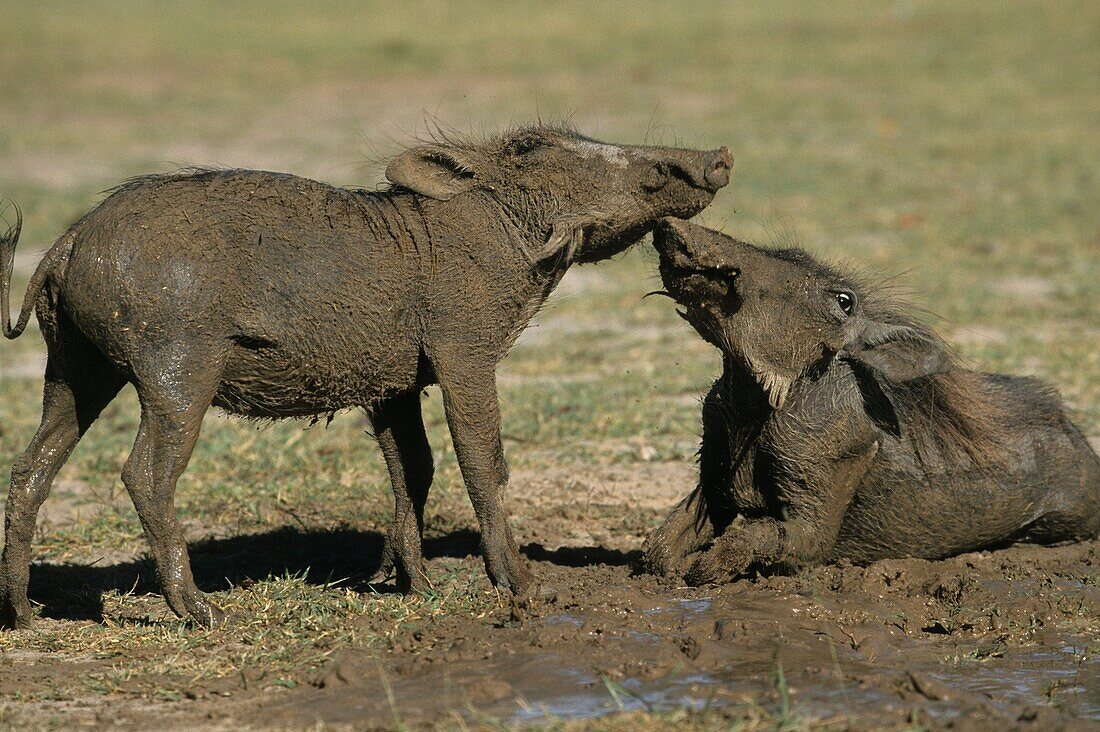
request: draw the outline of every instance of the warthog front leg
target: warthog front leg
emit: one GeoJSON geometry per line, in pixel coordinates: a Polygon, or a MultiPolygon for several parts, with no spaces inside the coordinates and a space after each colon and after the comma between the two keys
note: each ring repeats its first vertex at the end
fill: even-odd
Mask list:
{"type": "Polygon", "coordinates": [[[783,522],[770,517],[749,520],[738,526],[736,522],[717,538],[712,546],[695,560],[685,575],[685,581],[691,585],[710,584],[741,575],[754,563],[765,565],[785,564],[797,566],[817,563],[825,560],[836,542],[845,513],[878,448],[876,441],[858,453],[836,460],[831,471],[819,471],[817,480],[807,483],[803,476],[782,478],[779,493],[787,507],[787,517],[783,522]]]}
{"type": "Polygon", "coordinates": [[[508,480],[508,472],[501,440],[499,407],[493,365],[476,364],[455,359],[447,359],[435,364],[443,394],[445,410],[457,457],[481,531],[481,547],[489,578],[495,585],[509,590],[516,596],[523,596],[532,584],[533,576],[519,553],[509,525],[504,501],[508,480]]]}
{"type": "Polygon", "coordinates": [[[661,525],[648,536],[643,546],[643,554],[639,568],[643,571],[664,576],[681,575],[687,557],[701,549],[714,539],[714,527],[708,515],[704,492],[701,485],[683,499],[661,525]]]}
{"type": "Polygon", "coordinates": [[[664,576],[681,576],[688,557],[709,544],[736,517],[736,509],[729,496],[729,487],[733,478],[730,451],[730,437],[726,422],[725,408],[722,403],[722,388],[719,381],[711,390],[704,401],[703,412],[703,435],[700,453],[700,478],[698,487],[677,505],[661,526],[652,532],[645,542],[639,569],[664,576]]]}
{"type": "Polygon", "coordinates": [[[773,519],[765,518],[746,522],[739,527],[735,524],[715,540],[713,546],[697,558],[684,575],[685,583],[695,586],[716,583],[728,578],[734,578],[744,573],[753,562],[773,563],[783,554],[785,543],[785,530],[781,523],[773,519]]]}

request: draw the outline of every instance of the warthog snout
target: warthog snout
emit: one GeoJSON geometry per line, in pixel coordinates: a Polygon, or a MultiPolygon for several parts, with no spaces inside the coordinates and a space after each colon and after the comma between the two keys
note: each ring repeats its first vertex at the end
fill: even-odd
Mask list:
{"type": "Polygon", "coordinates": [[[653,235],[653,245],[660,255],[662,272],[668,274],[686,274],[706,270],[735,271],[739,266],[731,255],[738,253],[747,256],[752,254],[752,248],[742,243],[729,240],[724,247],[717,247],[715,241],[709,238],[696,236],[694,232],[698,228],[683,220],[672,217],[663,218],[656,226],[653,235]]]}
{"type": "MultiPolygon", "coordinates": [[[[655,174],[659,174],[658,180],[647,185],[651,190],[660,189],[671,178],[678,178],[697,188],[711,192],[715,192],[729,183],[733,158],[726,146],[717,150],[705,151],[677,150],[658,148],[664,155],[657,159],[655,174]]],[[[654,159],[647,155],[650,160],[654,159]]]]}
{"type": "Polygon", "coordinates": [[[689,234],[684,221],[672,217],[668,217],[660,220],[653,230],[653,243],[658,252],[664,257],[671,257],[678,250],[686,250],[689,234]]]}
{"type": "Polygon", "coordinates": [[[712,158],[706,169],[705,180],[714,191],[728,184],[730,180],[730,174],[733,163],[733,157],[727,148],[723,146],[712,158]]]}

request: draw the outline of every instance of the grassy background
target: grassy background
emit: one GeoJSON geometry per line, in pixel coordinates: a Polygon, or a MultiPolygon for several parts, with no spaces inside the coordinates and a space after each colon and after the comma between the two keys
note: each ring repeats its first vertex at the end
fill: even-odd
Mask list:
{"type": "MultiPolygon", "coordinates": [[[[0,196],[20,202],[26,218],[16,279],[23,284],[44,248],[121,177],[184,165],[215,164],[284,170],[341,184],[374,185],[381,177],[377,162],[422,128],[425,112],[461,129],[493,129],[537,117],[569,117],[586,133],[612,141],[730,147],[736,158],[733,181],[701,219],[740,237],[764,242],[793,240],[815,252],[902,279],[964,354],[990,369],[1035,374],[1057,383],[1087,434],[1100,435],[1100,94],[1100,4],[1064,2],[968,3],[900,1],[895,2],[609,3],[425,3],[11,2],[0,11],[0,196]]],[[[640,299],[654,284],[654,258],[643,247],[613,262],[576,270],[499,371],[510,462],[516,470],[547,470],[574,463],[690,460],[698,437],[698,396],[718,371],[717,355],[676,318],[667,302],[640,299]]],[[[283,423],[263,430],[211,415],[176,500],[196,539],[279,529],[382,528],[390,509],[384,467],[359,415],[349,413],[324,430],[283,423]]],[[[150,671],[172,678],[223,678],[247,667],[271,668],[271,678],[299,684],[330,648],[353,637],[359,597],[291,576],[221,593],[222,604],[243,609],[260,634],[248,653],[225,653],[227,636],[195,632],[163,617],[160,606],[119,592],[107,600],[108,623],[57,623],[32,642],[42,649],[92,648],[105,657],[147,648],[150,671]],[[302,596],[323,609],[287,631],[287,608],[302,596]],[[162,651],[182,643],[195,650],[173,667],[162,651]]],[[[129,556],[143,547],[139,526],[117,479],[137,426],[136,400],[128,390],[86,438],[60,478],[81,521],[44,521],[35,556],[57,561],[129,556]]],[[[34,334],[0,346],[0,463],[8,466],[29,439],[39,418],[42,342],[34,334]]],[[[427,411],[439,470],[429,513],[435,534],[473,525],[435,394],[427,411]]],[[[97,679],[98,693],[178,694],[170,681],[146,686],[97,679]]],[[[481,611],[483,577],[439,605],[481,611]]],[[[398,619],[414,609],[395,597],[379,602],[398,619]]],[[[0,652],[17,643],[3,635],[0,652]]]]}

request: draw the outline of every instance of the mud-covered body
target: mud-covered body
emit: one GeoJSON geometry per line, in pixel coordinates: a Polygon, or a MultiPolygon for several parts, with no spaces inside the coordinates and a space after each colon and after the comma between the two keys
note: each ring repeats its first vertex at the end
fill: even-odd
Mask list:
{"type": "Polygon", "coordinates": [[[5,337],[18,337],[34,308],[48,349],[42,422],[14,468],[6,507],[4,552],[0,561],[0,627],[27,627],[33,618],[26,594],[34,520],[57,472],[89,426],[127,381],[136,387],[142,410],[141,426],[122,476],[146,532],[169,607],[206,625],[222,616],[194,585],[183,534],[172,504],[176,481],[186,466],[208,408],[213,405],[253,418],[307,417],[359,406],[367,412],[390,473],[396,504],[380,568],[406,590],[428,588],[421,548],[424,506],[433,476],[432,453],[425,434],[420,399],[422,387],[439,383],[457,458],[480,525],[487,572],[494,583],[521,595],[533,582],[508,526],[503,494],[509,480],[501,442],[495,368],[572,263],[604,260],[634,244],[663,216],[693,217],[728,183],[732,158],[727,150],[699,151],[603,144],[563,127],[533,126],[476,141],[443,135],[395,156],[385,171],[392,187],[379,193],[344,189],[284,174],[242,170],[196,171],[139,178],[124,184],[65,233],[46,254],[29,284],[19,316],[12,324],[7,305],[19,222],[0,239],[0,316],[5,337]]]}
{"type": "Polygon", "coordinates": [[[1058,399],[1033,379],[985,374],[979,379],[991,399],[1002,400],[1013,441],[1005,446],[1005,466],[977,466],[970,457],[915,444],[903,425],[879,424],[867,414],[869,395],[849,363],[835,360],[820,378],[796,382],[782,409],[775,411],[761,399],[758,388],[737,387],[737,376],[722,375],[704,401],[705,436],[700,455],[715,516],[721,528],[736,516],[750,518],[796,516],[802,503],[815,500],[845,503],[845,494],[806,495],[805,475],[826,476],[851,456],[872,454],[843,509],[843,516],[831,547],[829,537],[813,532],[823,546],[806,546],[802,555],[788,558],[794,564],[846,559],[860,564],[893,557],[920,557],[934,559],[1016,541],[1048,541],[1087,537],[1100,532],[1100,461],[1075,426],[1067,420],[1058,399]],[[1082,490],[1092,488],[1093,502],[1082,501],[1082,490]],[[846,440],[833,439],[842,424],[846,440]]]}
{"type": "Polygon", "coordinates": [[[939,558],[1016,541],[1057,542],[1100,535],[1100,459],[1067,416],[1058,394],[1035,379],[983,373],[962,367],[935,334],[915,323],[888,299],[796,250],[767,251],[690,224],[669,222],[654,235],[666,289],[686,309],[680,314],[723,352],[723,373],[704,400],[699,485],[646,541],[645,566],[669,575],[685,571],[689,583],[711,582],[743,572],[750,566],[799,566],[843,559],[860,563],[895,557],[939,558]]]}
{"type": "Polygon", "coordinates": [[[252,171],[228,171],[144,180],[113,196],[68,232],[75,242],[64,273],[47,287],[76,325],[120,370],[135,371],[159,367],[165,350],[180,349],[180,357],[224,361],[213,404],[246,416],[271,418],[309,416],[372,403],[436,383],[429,360],[419,357],[475,329],[479,337],[472,345],[497,359],[534,314],[553,283],[539,274],[526,275],[525,253],[512,246],[494,246],[520,237],[502,220],[493,221],[466,197],[440,202],[405,193],[382,195],[338,188],[293,176],[252,171]],[[482,261],[464,243],[470,218],[477,218],[485,236],[482,261]],[[148,231],[178,232],[150,246],[148,231]]]}

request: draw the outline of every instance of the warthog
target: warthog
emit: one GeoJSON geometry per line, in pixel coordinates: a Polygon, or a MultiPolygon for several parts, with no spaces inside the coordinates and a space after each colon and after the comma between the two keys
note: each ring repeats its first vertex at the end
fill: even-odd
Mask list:
{"type": "Polygon", "coordinates": [[[841,558],[862,564],[889,557],[937,558],[1018,541],[1050,543],[1100,534],[1100,459],[1066,415],[1057,393],[1034,379],[984,373],[960,366],[943,341],[877,288],[868,286],[796,249],[764,250],[701,227],[668,219],[653,234],[666,293],[682,305],[681,315],[723,354],[723,373],[704,400],[699,485],[646,541],[643,565],[658,573],[679,574],[694,585],[743,574],[752,564],[766,568],[815,564],[841,558]]]}
{"type": "Polygon", "coordinates": [[[196,587],[173,503],[174,490],[198,436],[204,413],[212,404],[243,416],[271,419],[329,414],[348,407],[365,408],[385,458],[395,494],[395,512],[385,551],[403,590],[426,587],[421,550],[422,516],[434,469],[421,415],[420,392],[438,382],[458,460],[481,528],[481,545],[491,581],[520,595],[533,579],[516,548],[503,503],[508,474],[501,443],[495,367],[572,263],[604,260],[637,242],[663,216],[690,217],[702,210],[728,181],[732,159],[727,149],[704,151],[603,144],[563,127],[534,126],[479,141],[444,137],[408,149],[390,162],[385,173],[392,186],[380,193],[345,189],[285,174],[244,170],[201,170],[137,178],[122,185],[58,239],[33,275],[16,325],[9,322],[8,295],[18,225],[0,243],[3,330],[7,337],[20,335],[34,307],[48,348],[42,425],[13,468],[0,573],[0,625],[25,627],[33,620],[26,594],[34,519],[55,475],[82,435],[127,381],[135,385],[141,405],[141,425],[122,476],[148,538],[165,598],[173,611],[208,626],[223,615],[196,587]]]}

